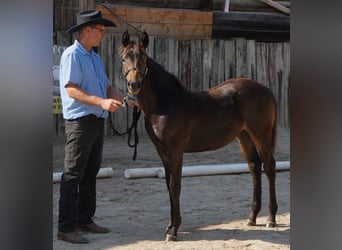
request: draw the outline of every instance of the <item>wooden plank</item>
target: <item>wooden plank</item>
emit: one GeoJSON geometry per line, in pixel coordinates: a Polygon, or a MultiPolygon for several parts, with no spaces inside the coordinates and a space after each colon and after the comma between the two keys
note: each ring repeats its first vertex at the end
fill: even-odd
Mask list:
{"type": "Polygon", "coordinates": [[[175,10],[153,9],[137,9],[133,8],[127,12],[127,18],[131,23],[140,22],[145,22],[159,24],[183,24],[204,25],[212,25],[212,12],[205,12],[186,10],[175,10]]]}
{"type": "Polygon", "coordinates": [[[201,52],[202,54],[202,47],[201,40],[192,40],[190,41],[191,55],[191,72],[190,89],[193,91],[199,91],[203,90],[202,81],[202,67],[203,63],[202,58],[201,52]]]}
{"type": "Polygon", "coordinates": [[[268,57],[265,43],[256,43],[256,80],[264,85],[268,87],[269,85],[267,75],[267,57],[268,57]]]}
{"type": "Polygon", "coordinates": [[[246,43],[246,49],[247,47],[246,54],[246,75],[247,77],[252,79],[256,79],[256,66],[255,47],[255,41],[253,40],[247,40],[246,43]]]}
{"type": "Polygon", "coordinates": [[[169,55],[168,64],[168,71],[173,74],[177,77],[178,75],[179,66],[178,65],[178,41],[175,39],[168,39],[169,43],[168,50],[169,55]]]}
{"type": "Polygon", "coordinates": [[[225,56],[225,60],[224,62],[225,66],[224,77],[225,80],[230,79],[236,77],[236,69],[235,71],[236,65],[235,44],[235,41],[233,40],[226,40],[224,43],[225,56]]]}
{"type": "Polygon", "coordinates": [[[203,78],[202,82],[203,90],[206,90],[212,87],[212,82],[213,78],[212,74],[212,70],[213,50],[213,40],[203,40],[202,43],[202,52],[203,56],[202,63],[203,61],[202,68],[202,73],[203,71],[202,80],[203,78]]]}
{"type": "Polygon", "coordinates": [[[224,81],[225,75],[224,76],[225,69],[224,71],[225,66],[224,63],[225,61],[224,40],[214,40],[213,45],[213,59],[212,63],[213,65],[212,69],[213,71],[212,76],[213,74],[213,80],[212,85],[215,86],[219,85],[220,83],[224,81]]]}
{"type": "Polygon", "coordinates": [[[158,62],[159,64],[163,66],[164,69],[168,69],[168,56],[169,58],[168,52],[168,48],[167,39],[159,38],[161,37],[156,37],[154,41],[154,60],[158,62]],[[156,51],[159,51],[163,53],[156,53],[156,51]]]}
{"type": "Polygon", "coordinates": [[[137,7],[135,6],[144,7],[167,8],[173,8],[194,9],[200,9],[201,4],[202,0],[176,0],[178,1],[172,0],[162,0],[164,1],[156,0],[143,0],[145,1],[137,0],[107,0],[106,2],[110,4],[114,4],[137,7]]]}
{"type": "Polygon", "coordinates": [[[248,39],[252,39],[257,41],[286,42],[290,40],[290,17],[282,14],[268,13],[255,13],[247,12],[249,13],[235,12],[224,13],[222,12],[214,12],[213,20],[212,33],[212,39],[228,39],[236,37],[242,37],[248,39]]]}
{"type": "Polygon", "coordinates": [[[213,24],[214,24],[220,21],[228,22],[229,21],[243,22],[247,22],[251,24],[256,23],[260,23],[278,25],[282,25],[280,24],[286,25],[290,24],[290,17],[286,15],[275,13],[266,13],[252,12],[230,11],[229,13],[214,11],[213,14],[213,24]]]}
{"type": "Polygon", "coordinates": [[[212,25],[212,12],[206,12],[187,10],[174,10],[166,9],[146,8],[142,8],[124,7],[113,5],[97,5],[96,8],[102,11],[103,16],[109,19],[113,16],[118,17],[118,16],[129,22],[135,23],[144,22],[153,23],[157,23],[194,24],[198,25],[201,24],[205,24],[212,25]],[[107,9],[110,8],[110,10],[107,9]]]}
{"type": "MultiPolygon", "coordinates": [[[[147,0],[143,1],[139,0],[107,0],[106,3],[119,5],[139,7],[169,8],[179,9],[208,10],[215,10],[224,11],[224,4],[225,0],[206,1],[200,0],[162,0],[164,1],[156,0],[147,0]]],[[[265,4],[260,1],[252,0],[230,0],[229,9],[231,10],[248,11],[271,12],[276,12],[277,10],[265,4]]],[[[290,1],[277,0],[276,2],[288,7],[290,5],[290,1]]]]}
{"type": "Polygon", "coordinates": [[[191,65],[190,58],[191,54],[190,49],[190,41],[186,40],[181,40],[183,41],[179,41],[178,57],[179,63],[179,69],[178,78],[183,85],[189,88],[190,88],[191,65]]]}
{"type": "Polygon", "coordinates": [[[247,43],[245,39],[241,38],[237,38],[236,40],[235,38],[236,49],[235,53],[236,57],[236,77],[247,77],[247,67],[246,69],[247,61],[246,55],[247,47],[247,43]]]}
{"type": "Polygon", "coordinates": [[[208,39],[211,37],[211,33],[212,27],[208,25],[196,25],[174,24],[160,24],[138,23],[130,23],[135,27],[141,32],[137,32],[129,27],[109,28],[107,29],[109,33],[121,33],[129,29],[130,34],[140,34],[142,31],[147,31],[150,35],[162,37],[171,37],[179,39],[208,39]]]}
{"type": "Polygon", "coordinates": [[[175,10],[170,10],[135,8],[126,8],[110,5],[110,9],[101,5],[97,5],[97,9],[101,10],[104,17],[111,20],[116,23],[117,27],[113,28],[107,28],[108,33],[121,33],[127,30],[133,34],[138,34],[144,30],[148,31],[150,35],[159,36],[166,36],[175,37],[179,39],[185,38],[186,39],[193,38],[202,39],[211,37],[212,21],[212,12],[189,11],[175,10]]]}
{"type": "Polygon", "coordinates": [[[271,0],[261,0],[261,1],[270,6],[284,13],[289,15],[290,13],[290,9],[286,7],[281,4],[271,0]]]}
{"type": "Polygon", "coordinates": [[[282,48],[282,52],[280,60],[281,60],[283,69],[283,87],[281,95],[282,95],[283,99],[282,103],[281,104],[283,111],[282,119],[280,123],[284,126],[290,126],[290,110],[289,112],[290,104],[290,53],[290,43],[283,43],[281,44],[282,48]]]}

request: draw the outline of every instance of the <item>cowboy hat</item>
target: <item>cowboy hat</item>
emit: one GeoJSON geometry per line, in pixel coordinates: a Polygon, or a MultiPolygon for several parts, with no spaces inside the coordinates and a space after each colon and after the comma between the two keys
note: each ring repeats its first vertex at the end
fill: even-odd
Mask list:
{"type": "Polygon", "coordinates": [[[97,10],[84,10],[86,11],[81,11],[78,13],[77,14],[77,25],[75,25],[67,29],[66,33],[70,34],[77,31],[83,26],[94,24],[102,24],[105,26],[116,26],[115,23],[107,19],[103,19],[101,11],[97,10]]]}

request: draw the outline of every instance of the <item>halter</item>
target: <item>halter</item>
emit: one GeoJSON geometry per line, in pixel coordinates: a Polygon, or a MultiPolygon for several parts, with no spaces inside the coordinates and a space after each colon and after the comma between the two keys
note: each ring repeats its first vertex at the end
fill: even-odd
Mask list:
{"type": "MultiPolygon", "coordinates": [[[[147,65],[147,56],[144,52],[140,52],[143,57],[144,57],[143,60],[144,71],[142,75],[142,80],[146,75],[148,70],[147,65]]],[[[136,72],[141,73],[141,71],[135,64],[134,67],[131,68],[127,70],[127,71],[124,75],[126,82],[127,84],[127,82],[126,78],[128,74],[132,71],[138,71],[136,72]]],[[[135,58],[136,53],[135,55],[133,48],[130,48],[128,52],[126,53],[129,54],[131,52],[134,56],[135,59],[136,57],[135,58]]],[[[125,59],[123,59],[123,64],[125,63],[125,59]]]]}
{"type": "MultiPolygon", "coordinates": [[[[141,71],[138,69],[140,68],[134,67],[130,69],[124,74],[124,76],[127,83],[126,76],[127,78],[127,76],[130,72],[135,70],[136,71],[140,73],[141,71]]],[[[146,63],[146,59],[145,61],[145,69],[143,75],[142,79],[143,78],[146,76],[148,69],[146,63]]]]}
{"type": "MultiPolygon", "coordinates": [[[[143,73],[142,77],[143,79],[146,75],[148,70],[147,65],[147,55],[143,53],[144,57],[144,67],[145,65],[144,73],[143,73]]],[[[141,71],[138,67],[134,67],[128,70],[127,71],[124,75],[124,76],[126,80],[127,75],[132,71],[137,71],[139,74],[141,71]]],[[[124,65],[125,61],[123,58],[123,63],[124,65]]],[[[126,81],[127,83],[127,80],[126,81]]]]}

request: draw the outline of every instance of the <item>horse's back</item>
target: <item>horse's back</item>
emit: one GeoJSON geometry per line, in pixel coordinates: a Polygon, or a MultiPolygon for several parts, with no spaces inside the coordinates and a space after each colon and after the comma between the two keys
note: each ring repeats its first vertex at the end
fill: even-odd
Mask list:
{"type": "Polygon", "coordinates": [[[223,102],[228,98],[233,100],[234,104],[239,111],[244,122],[243,126],[247,129],[267,129],[265,128],[272,129],[276,125],[277,107],[276,101],[270,89],[258,82],[250,79],[242,78],[233,78],[224,82],[218,86],[213,88],[208,91],[209,95],[213,96],[223,102]]]}
{"type": "Polygon", "coordinates": [[[239,96],[244,97],[244,96],[248,96],[249,98],[256,94],[259,99],[262,95],[263,96],[267,98],[272,98],[274,99],[273,95],[269,88],[268,88],[262,84],[254,80],[246,78],[232,78],[234,79],[230,79],[223,82],[219,85],[208,90],[208,93],[212,95],[220,95],[220,93],[223,95],[231,95],[235,97],[239,96]]]}
{"type": "Polygon", "coordinates": [[[246,108],[249,112],[253,107],[256,109],[266,109],[270,108],[273,109],[276,105],[275,99],[271,90],[262,84],[256,81],[250,79],[244,78],[235,78],[227,80],[214,88],[208,90],[209,95],[213,96],[217,99],[232,98],[242,113],[246,108]]]}

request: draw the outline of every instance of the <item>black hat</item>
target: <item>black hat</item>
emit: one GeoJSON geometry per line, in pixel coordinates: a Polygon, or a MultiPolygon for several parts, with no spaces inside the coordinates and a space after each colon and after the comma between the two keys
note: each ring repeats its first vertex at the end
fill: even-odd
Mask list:
{"type": "Polygon", "coordinates": [[[101,11],[97,10],[84,10],[86,11],[81,11],[78,13],[77,14],[77,25],[71,27],[67,29],[66,33],[70,34],[78,30],[83,26],[93,24],[102,24],[105,26],[116,26],[115,23],[107,19],[103,19],[101,11]]]}

